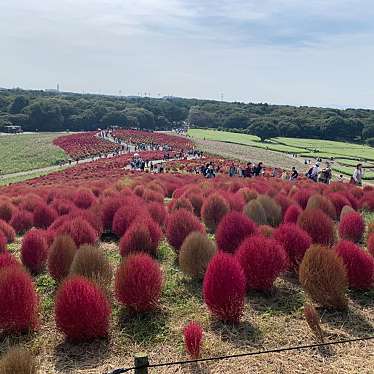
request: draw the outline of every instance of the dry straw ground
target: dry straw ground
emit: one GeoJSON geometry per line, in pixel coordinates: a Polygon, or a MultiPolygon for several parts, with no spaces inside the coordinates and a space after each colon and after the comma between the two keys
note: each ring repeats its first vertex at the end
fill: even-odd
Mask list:
{"type": "MultiPolygon", "coordinates": [[[[183,349],[182,328],[190,320],[196,320],[203,325],[205,332],[205,341],[202,355],[206,357],[227,354],[231,354],[278,347],[312,343],[316,342],[303,317],[303,305],[305,297],[295,277],[288,275],[278,280],[272,293],[268,295],[253,292],[248,295],[244,317],[239,326],[231,327],[213,320],[204,306],[201,296],[201,284],[194,283],[182,274],[176,263],[176,256],[166,243],[162,243],[159,257],[166,279],[160,310],[156,313],[139,317],[130,316],[120,308],[113,298],[113,314],[110,338],[87,344],[73,345],[64,341],[63,337],[55,328],[53,312],[53,300],[56,284],[47,274],[38,275],[35,279],[41,297],[42,313],[41,329],[35,334],[13,338],[0,336],[0,350],[4,351],[11,342],[20,342],[26,345],[36,356],[42,373],[104,373],[116,367],[132,366],[132,357],[134,353],[141,351],[147,352],[152,363],[187,359],[183,349]]],[[[266,355],[196,365],[178,366],[150,370],[150,373],[324,373],[372,373],[374,365],[374,345],[372,340],[366,342],[333,346],[328,348],[266,355]]],[[[367,292],[351,292],[348,312],[332,312],[321,310],[322,327],[327,341],[347,339],[374,334],[374,290],[367,292]]],[[[111,240],[100,244],[115,268],[119,262],[118,245],[111,240]]],[[[19,254],[20,240],[11,247],[12,252],[19,254]]]]}

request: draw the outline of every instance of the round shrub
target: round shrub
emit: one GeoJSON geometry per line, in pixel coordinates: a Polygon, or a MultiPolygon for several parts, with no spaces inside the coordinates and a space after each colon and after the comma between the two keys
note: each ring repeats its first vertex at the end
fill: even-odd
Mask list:
{"type": "Polygon", "coordinates": [[[12,226],[10,225],[6,222],[0,219],[0,232],[2,232],[5,236],[7,240],[7,243],[11,243],[14,242],[16,235],[16,233],[12,226]]]}
{"type": "Polygon", "coordinates": [[[261,236],[255,236],[245,240],[240,246],[236,254],[236,256],[244,272],[246,279],[246,286],[247,290],[252,289],[261,290],[265,291],[271,289],[275,280],[280,274],[282,272],[287,269],[287,256],[285,250],[279,243],[272,239],[268,239],[261,236]]]}
{"type": "Polygon", "coordinates": [[[370,234],[368,237],[368,241],[367,246],[368,251],[372,256],[373,258],[374,256],[374,234],[370,234]]]}
{"type": "Polygon", "coordinates": [[[55,319],[57,328],[69,339],[73,341],[87,341],[108,336],[111,308],[103,292],[93,283],[83,277],[77,276],[69,278],[63,282],[57,291],[55,305],[55,319]]]}
{"type": "Polygon", "coordinates": [[[370,288],[373,284],[374,280],[374,260],[369,254],[364,251],[359,247],[350,241],[342,240],[337,244],[335,248],[336,252],[342,259],[346,268],[350,287],[358,289],[366,289],[370,288]]]}
{"type": "Polygon", "coordinates": [[[184,209],[192,213],[194,213],[194,209],[190,200],[185,197],[180,197],[180,198],[172,200],[169,205],[169,212],[173,212],[179,209],[184,209]]]}
{"type": "Polygon", "coordinates": [[[242,269],[236,258],[223,252],[218,252],[212,259],[208,266],[204,279],[203,286],[203,293],[204,301],[212,314],[217,318],[225,322],[235,323],[239,322],[244,310],[245,284],[245,277],[242,269]]]}
{"type": "Polygon", "coordinates": [[[135,254],[124,258],[117,271],[115,281],[115,288],[116,296],[119,302],[134,312],[145,312],[153,310],[158,306],[162,285],[162,274],[159,264],[149,256],[145,254],[135,254]]]}
{"type": "Polygon", "coordinates": [[[264,237],[267,238],[271,238],[273,236],[274,228],[272,226],[266,225],[262,225],[258,227],[258,233],[264,237]]]}
{"type": "Polygon", "coordinates": [[[267,223],[268,224],[273,227],[277,227],[282,221],[282,210],[280,205],[272,198],[266,195],[262,195],[258,196],[257,201],[261,204],[264,209],[266,215],[267,223]]]}
{"type": "Polygon", "coordinates": [[[310,197],[312,196],[313,192],[313,191],[306,189],[300,189],[292,196],[293,200],[299,204],[303,209],[305,209],[308,203],[310,197]]]}
{"type": "Polygon", "coordinates": [[[8,252],[4,252],[0,253],[0,271],[5,268],[7,267],[14,266],[22,266],[17,259],[17,258],[8,252]]]}
{"type": "Polygon", "coordinates": [[[254,200],[256,199],[258,195],[256,190],[248,188],[249,187],[243,187],[238,190],[237,193],[241,195],[246,203],[251,202],[249,201],[254,200]]]}
{"type": "Polygon", "coordinates": [[[87,209],[91,207],[91,205],[95,202],[96,198],[94,194],[90,190],[86,189],[81,189],[76,192],[76,193],[73,200],[75,205],[79,208],[83,209],[87,209]]]}
{"type": "Polygon", "coordinates": [[[319,209],[308,209],[301,213],[298,219],[298,225],[305,231],[309,234],[312,239],[312,242],[316,244],[327,245],[333,245],[335,238],[334,225],[331,219],[319,209]]]}
{"type": "Polygon", "coordinates": [[[13,206],[10,202],[6,201],[2,201],[1,203],[0,201],[0,220],[5,220],[3,221],[8,222],[10,221],[14,211],[14,207],[13,206]]]}
{"type": "Polygon", "coordinates": [[[302,213],[302,209],[297,205],[291,205],[286,211],[284,215],[283,222],[286,223],[297,223],[298,218],[301,213],[302,213]]]}
{"type": "Polygon", "coordinates": [[[95,230],[86,220],[80,217],[76,217],[78,218],[73,218],[63,222],[61,226],[56,230],[56,234],[65,234],[70,236],[74,241],[78,247],[84,244],[94,244],[97,242],[98,238],[97,232],[95,230]]]}
{"type": "Polygon", "coordinates": [[[193,207],[194,211],[194,214],[199,217],[200,217],[201,213],[201,209],[204,201],[203,195],[200,193],[194,193],[190,192],[192,193],[186,193],[185,195],[191,203],[193,207]]]}
{"type": "Polygon", "coordinates": [[[48,270],[51,275],[55,280],[59,282],[68,276],[70,269],[72,263],[77,250],[77,246],[71,237],[67,235],[58,235],[55,239],[49,250],[48,257],[48,270]]]}
{"type": "Polygon", "coordinates": [[[125,233],[120,242],[120,252],[122,257],[129,255],[130,253],[139,252],[143,252],[148,254],[152,256],[156,256],[158,247],[162,234],[162,232],[160,228],[151,218],[146,219],[136,220],[125,233]]]}
{"type": "Polygon", "coordinates": [[[138,200],[132,199],[126,199],[126,203],[120,208],[116,212],[113,217],[112,232],[118,236],[118,237],[122,237],[126,231],[130,226],[136,218],[148,216],[148,213],[144,207],[144,201],[141,205],[138,200]]]}
{"type": "Polygon", "coordinates": [[[29,212],[24,210],[19,209],[14,212],[12,217],[10,221],[10,225],[13,227],[17,234],[22,234],[29,230],[33,225],[33,217],[32,213],[29,212]]]}
{"type": "Polygon", "coordinates": [[[245,206],[243,210],[243,213],[250,219],[258,225],[260,226],[263,225],[267,225],[267,220],[266,213],[263,207],[259,202],[257,199],[256,200],[252,200],[248,202],[245,206]]]}
{"type": "Polygon", "coordinates": [[[55,199],[51,204],[50,206],[56,211],[59,216],[61,216],[66,215],[71,213],[77,209],[73,202],[69,200],[63,199],[55,199]]]}
{"type": "Polygon", "coordinates": [[[200,232],[192,232],[187,236],[182,245],[179,255],[179,264],[182,271],[193,279],[202,280],[204,277],[205,272],[211,259],[214,255],[216,251],[215,245],[213,241],[208,238],[207,235],[200,232]]]}
{"type": "Polygon", "coordinates": [[[190,212],[183,209],[180,209],[170,215],[168,221],[166,231],[166,236],[168,241],[178,253],[185,239],[191,232],[196,231],[203,233],[205,233],[205,230],[199,219],[190,212]]]}
{"type": "Polygon", "coordinates": [[[319,209],[321,210],[328,216],[333,220],[337,220],[337,214],[336,209],[333,203],[327,198],[326,197],[319,194],[313,194],[309,199],[307,204],[306,209],[319,209]]]}
{"type": "Polygon", "coordinates": [[[31,272],[35,274],[42,272],[45,267],[48,255],[48,244],[46,238],[45,233],[40,230],[36,229],[32,229],[23,237],[21,249],[21,260],[25,267],[31,272]]]}
{"type": "Polygon", "coordinates": [[[308,233],[300,228],[295,224],[282,224],[274,231],[273,238],[281,244],[287,253],[290,267],[297,272],[300,264],[303,258],[306,251],[311,245],[312,241],[308,233]]]}
{"type": "Polygon", "coordinates": [[[342,210],[344,206],[351,206],[351,204],[349,200],[343,195],[342,194],[337,192],[329,193],[327,197],[331,200],[336,209],[337,217],[340,217],[341,211],[342,210]]]}
{"type": "Polygon", "coordinates": [[[119,198],[115,198],[111,197],[113,198],[108,198],[103,201],[102,206],[102,218],[103,226],[105,230],[110,230],[112,229],[113,219],[114,216],[117,211],[121,206],[121,201],[119,198]]]}
{"type": "Polygon", "coordinates": [[[364,220],[360,213],[354,211],[345,214],[341,220],[339,226],[339,234],[341,239],[349,240],[356,243],[361,241],[365,230],[365,225],[364,220]]]}
{"type": "Polygon", "coordinates": [[[335,309],[346,309],[348,301],[346,295],[348,284],[348,280],[346,270],[342,259],[334,251],[327,247],[315,245],[309,248],[305,254],[299,270],[299,279],[303,288],[312,300],[323,307],[335,309]]]}
{"type": "Polygon", "coordinates": [[[350,206],[347,205],[343,207],[340,215],[340,220],[339,218],[340,222],[347,213],[355,212],[355,210],[350,206]]]}
{"type": "Polygon", "coordinates": [[[183,332],[184,336],[185,348],[188,353],[192,359],[198,359],[200,356],[201,349],[203,337],[203,329],[197,322],[191,322],[184,328],[183,332]]]}
{"type": "Polygon", "coordinates": [[[30,275],[23,270],[20,266],[11,266],[3,268],[0,272],[0,298],[1,302],[0,325],[0,329],[8,333],[20,333],[35,329],[38,325],[38,298],[30,275]]]}
{"type": "Polygon", "coordinates": [[[228,202],[220,195],[218,193],[214,193],[207,198],[203,204],[201,211],[201,216],[207,228],[211,232],[215,232],[217,226],[225,214],[227,214],[230,210],[230,206],[228,202]]]}
{"type": "Polygon", "coordinates": [[[112,269],[108,259],[100,248],[95,246],[89,245],[82,245],[78,250],[75,255],[70,268],[70,275],[83,276],[88,279],[100,286],[104,290],[109,290],[112,277],[112,269]]]}
{"type": "Polygon", "coordinates": [[[257,230],[255,223],[244,215],[236,211],[232,211],[224,216],[220,222],[217,227],[216,234],[216,240],[218,249],[230,253],[234,253],[244,239],[255,234],[257,230]]]}
{"type": "Polygon", "coordinates": [[[0,374],[39,374],[36,366],[35,361],[29,350],[27,350],[18,346],[19,347],[13,347],[1,358],[0,363],[0,374]]]}
{"type": "Polygon", "coordinates": [[[7,249],[7,239],[3,233],[4,232],[0,231],[0,253],[5,252],[7,249]]]}
{"type": "Polygon", "coordinates": [[[160,227],[164,227],[166,223],[168,214],[166,209],[164,205],[160,203],[154,202],[150,202],[147,206],[148,211],[151,217],[160,227]]]}
{"type": "Polygon", "coordinates": [[[41,204],[36,206],[33,212],[33,223],[35,227],[40,228],[47,229],[54,221],[57,217],[57,212],[45,204],[41,204]]]}

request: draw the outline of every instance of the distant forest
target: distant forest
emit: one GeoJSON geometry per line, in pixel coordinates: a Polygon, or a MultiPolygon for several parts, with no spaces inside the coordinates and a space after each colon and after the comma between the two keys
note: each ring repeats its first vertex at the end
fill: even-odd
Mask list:
{"type": "Polygon", "coordinates": [[[285,105],[276,105],[232,102],[234,103],[204,100],[177,98],[164,98],[122,97],[68,93],[51,93],[43,91],[27,91],[17,89],[0,91],[0,129],[8,125],[21,125],[24,131],[64,131],[93,130],[110,126],[118,126],[124,128],[136,128],[152,130],[168,130],[180,126],[186,120],[192,128],[211,128],[257,135],[263,140],[279,136],[365,142],[374,146],[374,110],[358,109],[348,109],[344,110],[312,107],[297,107],[285,105]]]}

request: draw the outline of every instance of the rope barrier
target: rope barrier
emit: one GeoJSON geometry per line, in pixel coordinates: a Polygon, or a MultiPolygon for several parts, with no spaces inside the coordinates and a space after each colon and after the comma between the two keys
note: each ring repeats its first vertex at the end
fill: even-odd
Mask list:
{"type": "Polygon", "coordinates": [[[323,343],[319,343],[307,345],[292,346],[259,351],[242,353],[230,355],[211,357],[199,359],[180,361],[169,362],[154,364],[150,364],[139,367],[134,366],[129,368],[119,368],[109,372],[106,374],[119,374],[128,372],[136,369],[147,368],[153,368],[169,366],[182,365],[197,363],[201,362],[216,361],[251,356],[290,351],[329,346],[333,345],[351,343],[361,341],[366,341],[374,339],[374,335],[372,336],[336,341],[323,343]]]}

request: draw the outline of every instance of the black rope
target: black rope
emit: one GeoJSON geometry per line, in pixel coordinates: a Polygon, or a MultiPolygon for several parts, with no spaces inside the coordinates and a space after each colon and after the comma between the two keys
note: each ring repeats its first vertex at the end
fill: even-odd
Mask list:
{"type": "Polygon", "coordinates": [[[119,374],[127,372],[132,370],[144,368],[152,368],[168,366],[183,365],[197,363],[202,362],[215,361],[242,357],[258,355],[274,353],[278,353],[287,351],[298,350],[328,346],[338,344],[343,344],[361,341],[366,341],[374,339],[374,336],[365,337],[331,342],[313,344],[288,347],[278,348],[267,350],[258,351],[242,353],[230,355],[211,357],[199,359],[180,361],[160,363],[158,364],[149,364],[139,367],[121,368],[111,371],[106,374],[119,374]]]}

